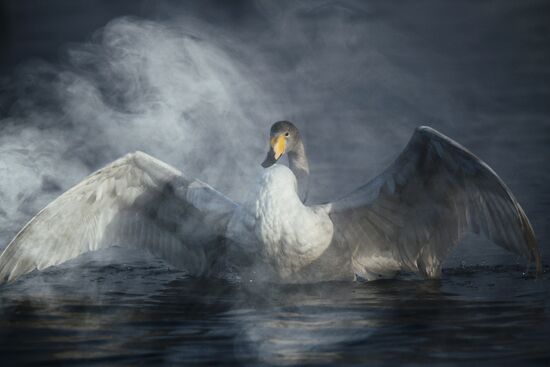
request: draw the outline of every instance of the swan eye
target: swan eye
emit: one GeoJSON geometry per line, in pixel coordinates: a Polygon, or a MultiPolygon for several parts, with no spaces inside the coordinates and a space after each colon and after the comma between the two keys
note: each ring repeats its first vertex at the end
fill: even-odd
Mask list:
{"type": "Polygon", "coordinates": [[[288,137],[289,136],[289,132],[286,132],[285,135],[285,137],[288,137]]]}

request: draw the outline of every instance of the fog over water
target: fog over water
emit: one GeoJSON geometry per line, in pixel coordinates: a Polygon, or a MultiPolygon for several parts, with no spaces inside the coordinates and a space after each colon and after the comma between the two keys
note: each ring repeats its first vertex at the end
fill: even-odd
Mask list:
{"type": "Polygon", "coordinates": [[[9,0],[0,2],[0,250],[37,211],[87,175],[130,151],[141,150],[167,162],[188,174],[211,184],[239,202],[260,173],[268,142],[268,130],[273,121],[293,120],[304,136],[311,167],[310,203],[328,202],[364,184],[389,165],[406,144],[416,126],[429,125],[456,140],[489,164],[510,187],[530,218],[541,247],[545,273],[537,280],[523,274],[524,262],[486,242],[469,238],[454,252],[441,281],[421,281],[413,277],[387,282],[263,287],[193,279],[152,257],[114,248],[28,277],[0,289],[0,353],[3,363],[161,364],[190,363],[209,365],[305,364],[444,365],[547,365],[548,359],[550,230],[550,3],[543,1],[183,1],[139,1],[9,0]]]}

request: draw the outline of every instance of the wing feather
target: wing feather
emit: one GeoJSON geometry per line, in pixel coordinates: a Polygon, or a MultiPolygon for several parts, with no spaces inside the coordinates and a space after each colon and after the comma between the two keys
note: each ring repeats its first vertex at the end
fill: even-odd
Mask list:
{"type": "MultiPolygon", "coordinates": [[[[428,127],[419,127],[405,149],[387,170],[367,184],[329,206],[330,215],[335,225],[335,240],[352,248],[355,264],[376,264],[371,259],[385,258],[389,263],[398,262],[401,269],[417,271],[431,277],[439,276],[442,262],[464,235],[471,232],[482,235],[504,248],[535,262],[537,271],[541,271],[540,254],[533,230],[525,213],[511,192],[491,168],[470,152],[449,138],[428,127]]],[[[377,269],[354,269],[359,272],[384,272],[383,268],[377,269]]]]}
{"type": "Polygon", "coordinates": [[[0,281],[11,281],[26,273],[62,263],[89,251],[93,251],[115,245],[144,249],[168,261],[193,273],[199,274],[205,270],[210,244],[216,243],[223,236],[225,226],[235,204],[216,190],[197,180],[188,179],[178,170],[142,152],[136,152],[123,157],[94,173],[53,201],[26,224],[0,255],[0,281]]]}

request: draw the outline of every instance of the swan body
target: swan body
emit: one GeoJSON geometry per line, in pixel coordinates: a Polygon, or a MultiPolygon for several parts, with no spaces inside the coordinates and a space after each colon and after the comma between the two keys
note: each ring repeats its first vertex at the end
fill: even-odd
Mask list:
{"type": "Polygon", "coordinates": [[[293,281],[293,275],[318,258],[330,245],[333,235],[333,225],[326,210],[319,206],[315,207],[309,207],[303,204],[298,195],[296,178],[292,171],[286,166],[275,164],[264,171],[255,190],[251,193],[243,205],[236,210],[229,223],[227,237],[231,239],[236,243],[244,243],[252,251],[256,253],[257,261],[261,262],[264,268],[263,273],[270,273],[272,277],[280,281],[289,282],[293,281]]]}
{"type": "Polygon", "coordinates": [[[26,224],[0,255],[0,283],[12,281],[27,273],[61,264],[84,253],[114,246],[121,246],[149,252],[196,276],[223,276],[234,273],[241,279],[292,283],[334,280],[373,279],[392,277],[401,271],[417,272],[429,278],[440,278],[442,264],[452,248],[468,233],[477,234],[535,263],[537,274],[542,270],[538,245],[527,216],[509,189],[489,166],[455,141],[428,127],[418,127],[404,150],[384,172],[354,191],[326,204],[310,206],[306,204],[309,168],[304,145],[297,128],[287,120],[272,125],[270,136],[270,149],[262,165],[265,169],[243,204],[236,203],[202,181],[189,177],[183,172],[142,152],[128,154],[94,173],[53,201],[26,224]],[[288,155],[289,167],[276,163],[284,153],[288,155]]]}

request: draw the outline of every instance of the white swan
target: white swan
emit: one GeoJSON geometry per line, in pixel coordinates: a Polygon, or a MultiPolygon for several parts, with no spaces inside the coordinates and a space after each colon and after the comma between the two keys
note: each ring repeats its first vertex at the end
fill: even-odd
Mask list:
{"type": "Polygon", "coordinates": [[[309,206],[303,205],[307,192],[308,164],[303,143],[297,128],[291,122],[281,121],[271,127],[271,148],[263,164],[266,168],[257,188],[243,204],[238,205],[205,183],[190,178],[174,168],[141,152],[126,155],[93,174],[66,192],[37,214],[14,238],[0,256],[0,281],[11,281],[26,273],[57,265],[84,253],[115,245],[144,249],[197,276],[214,275],[235,272],[250,279],[283,282],[310,282],[361,278],[370,279],[393,276],[401,270],[418,272],[430,278],[440,277],[442,261],[465,233],[472,232],[483,235],[497,244],[534,262],[537,272],[541,271],[540,255],[531,225],[512,193],[488,166],[457,143],[428,127],[417,128],[406,148],[386,171],[362,187],[338,200],[324,205],[309,206]],[[290,168],[274,163],[284,154],[288,155],[290,168]]]}

